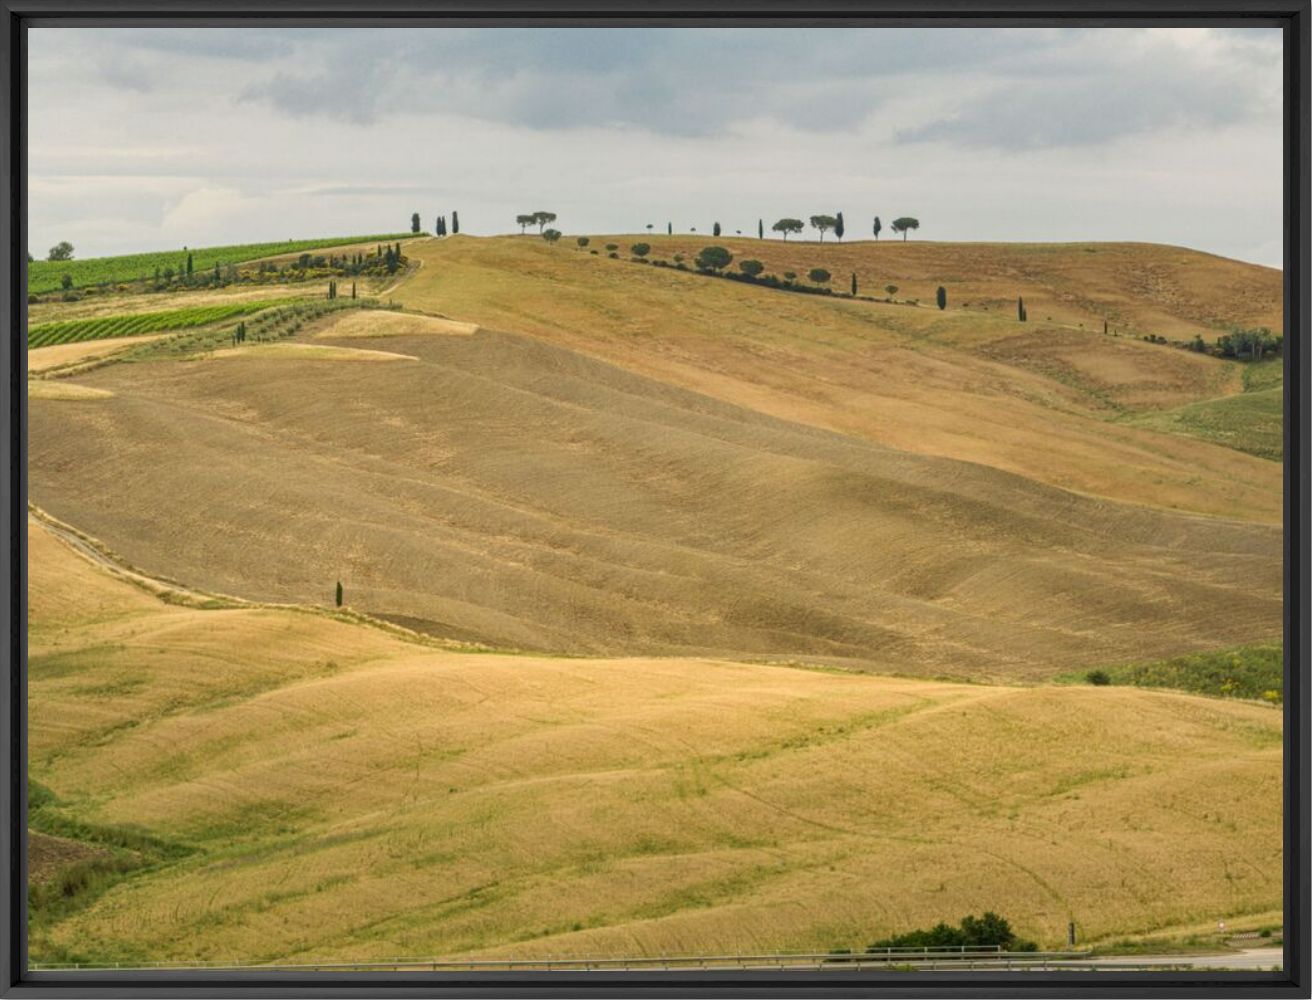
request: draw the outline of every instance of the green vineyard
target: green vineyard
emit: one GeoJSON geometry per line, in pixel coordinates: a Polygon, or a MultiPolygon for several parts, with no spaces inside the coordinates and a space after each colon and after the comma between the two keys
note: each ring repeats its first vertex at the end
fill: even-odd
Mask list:
{"type": "Polygon", "coordinates": [[[28,334],[28,348],[37,348],[84,341],[137,335],[203,326],[263,310],[276,305],[286,305],[288,299],[238,302],[166,311],[110,316],[45,323],[31,328],[28,334]]]}
{"type": "Polygon", "coordinates": [[[344,236],[176,250],[66,261],[35,261],[28,264],[28,294],[39,294],[59,290],[64,276],[68,275],[74,287],[148,279],[166,268],[179,271],[185,268],[189,252],[195,273],[211,271],[217,265],[239,264],[264,257],[337,246],[413,238],[413,233],[344,236]]]}

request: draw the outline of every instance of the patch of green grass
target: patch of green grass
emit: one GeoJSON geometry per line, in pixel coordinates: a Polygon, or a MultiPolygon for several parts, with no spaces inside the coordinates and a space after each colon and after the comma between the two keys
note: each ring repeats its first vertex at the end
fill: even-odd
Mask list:
{"type": "Polygon", "coordinates": [[[29,830],[86,844],[101,850],[97,856],[64,866],[51,880],[29,885],[27,902],[29,923],[32,935],[29,952],[33,961],[105,964],[143,957],[130,953],[92,954],[51,947],[47,939],[48,931],[61,921],[82,910],[116,885],[135,874],[152,871],[192,854],[194,849],[182,844],[166,841],[132,828],[91,824],[72,818],[65,813],[61,802],[48,787],[29,777],[29,830]]]}
{"type": "Polygon", "coordinates": [[[192,256],[193,270],[197,273],[212,271],[217,263],[221,267],[266,257],[327,247],[412,238],[414,234],[407,232],[375,235],[322,237],[311,239],[174,250],[67,261],[37,261],[28,264],[28,294],[39,294],[60,289],[63,275],[69,275],[74,287],[106,283],[118,283],[151,278],[157,269],[185,270],[188,253],[192,256]]]}
{"type": "MultiPolygon", "coordinates": [[[[1218,697],[1233,697],[1267,701],[1276,704],[1283,703],[1283,642],[1242,646],[1218,651],[1188,654],[1163,660],[1105,666],[1094,672],[1105,675],[1112,685],[1165,688],[1218,697]]],[[[1058,679],[1067,683],[1088,683],[1089,672],[1081,671],[1058,679]]]]}
{"type": "Polygon", "coordinates": [[[238,302],[155,312],[100,317],[45,323],[30,328],[28,334],[28,347],[33,348],[93,340],[132,336],[168,330],[193,328],[256,312],[278,305],[288,305],[289,299],[238,302]]]}
{"type": "Polygon", "coordinates": [[[1135,939],[1122,939],[1095,946],[1091,951],[1094,956],[1123,956],[1202,953],[1213,953],[1224,949],[1224,945],[1216,935],[1191,934],[1177,937],[1163,936],[1135,939]]]}
{"type": "MultiPolygon", "coordinates": [[[[1129,419],[1129,423],[1155,430],[1191,436],[1273,461],[1283,461],[1283,391],[1278,385],[1273,388],[1257,388],[1235,395],[1197,402],[1169,410],[1137,415],[1129,419]]],[[[1260,373],[1254,377],[1256,384],[1261,384],[1271,376],[1267,373],[1260,373]]]]}
{"type": "Polygon", "coordinates": [[[1243,368],[1243,383],[1245,392],[1251,392],[1283,387],[1284,372],[1283,357],[1278,356],[1255,363],[1245,364],[1243,368]]]}

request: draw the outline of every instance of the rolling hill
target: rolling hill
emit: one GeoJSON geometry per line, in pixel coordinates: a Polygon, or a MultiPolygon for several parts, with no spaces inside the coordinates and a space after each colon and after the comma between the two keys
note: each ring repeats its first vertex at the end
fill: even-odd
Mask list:
{"type": "MultiPolygon", "coordinates": [[[[202,360],[111,365],[62,384],[102,394],[93,399],[31,398],[30,493],[39,506],[101,539],[135,565],[215,591],[266,600],[322,604],[341,578],[351,606],[439,635],[501,647],[596,655],[687,654],[842,662],[884,672],[980,679],[1050,677],[1083,664],[1149,657],[1271,637],[1280,624],[1280,532],[1267,526],[1163,512],[1072,494],[981,465],[908,453],[766,415],[647,378],[536,338],[481,332],[371,338],[372,354],[317,355],[293,345],[224,351],[202,360]],[[351,363],[372,356],[391,364],[351,363]]],[[[308,336],[321,347],[362,343],[321,326],[308,336]]]]}
{"type": "MultiPolygon", "coordinates": [[[[993,908],[1025,936],[1056,946],[1074,919],[1086,941],[1275,916],[1281,905],[1281,710],[1268,704],[1119,685],[1147,663],[1224,670],[1223,649],[1278,643],[1282,618],[1281,475],[1271,414],[1282,390],[1279,362],[1249,366],[1137,339],[1279,323],[1279,273],[1169,247],[1135,245],[805,244],[715,240],[776,270],[824,267],[863,286],[899,285],[892,302],[797,294],[609,256],[604,235],[583,248],[522,237],[409,240],[407,267],[387,293],[404,311],[336,303],[253,326],[257,340],[233,345],[222,328],[136,343],[81,370],[48,368],[29,381],[31,778],[43,863],[32,956],[46,961],[229,960],[290,962],[447,955],[641,954],[858,948],[877,937],[993,908]],[[1117,678],[1109,687],[1068,683],[1094,666],[1117,678]]],[[[670,262],[713,241],[654,237],[652,256],[670,262]]],[[[122,296],[122,312],[151,312],[149,296],[122,296]]]]}
{"type": "MultiPolygon", "coordinates": [[[[1009,471],[1065,489],[1147,505],[1279,524],[1282,483],[1280,466],[1204,439],[1144,431],[1124,418],[1243,391],[1241,365],[1156,344],[1041,322],[1037,305],[1025,325],[1014,314],[864,302],[789,293],[609,258],[528,238],[482,240],[461,237],[413,243],[407,252],[425,265],[392,295],[405,306],[533,336],[609,361],[629,370],[777,417],[923,454],[956,458],[1009,471]]],[[[1279,272],[1201,256],[1229,282],[1253,285],[1241,298],[1259,297],[1265,314],[1273,274],[1278,298],[1279,272]]],[[[818,247],[801,248],[808,260],[829,263],[829,252],[882,254],[916,246],[818,247]]],[[[958,245],[940,244],[944,272],[964,266],[949,255],[958,245]]],[[[739,251],[764,254],[762,244],[719,241],[739,251]]],[[[1207,308],[1222,308],[1227,297],[1213,290],[1207,308]]],[[[1011,282],[991,286],[1001,296],[1011,282]]],[[[1067,255],[1096,259],[1075,249],[1067,255]]]]}
{"type": "Polygon", "coordinates": [[[51,874],[32,923],[32,960],[301,962],[451,955],[625,955],[859,948],[877,937],[990,907],[1009,914],[1023,934],[1056,947],[1073,919],[1086,942],[1216,922],[1277,921],[1281,894],[1281,713],[1274,707],[1129,688],[978,686],[687,658],[568,659],[445,652],[320,612],[239,605],[161,587],[157,597],[96,565],[30,521],[31,773],[43,798],[33,814],[43,858],[58,846],[82,858],[69,901],[51,874]]]}

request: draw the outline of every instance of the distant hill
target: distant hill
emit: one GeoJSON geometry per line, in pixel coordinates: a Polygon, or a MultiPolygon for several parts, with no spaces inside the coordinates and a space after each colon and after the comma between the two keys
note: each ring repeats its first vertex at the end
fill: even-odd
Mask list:
{"type": "Polygon", "coordinates": [[[414,238],[414,234],[407,232],[377,235],[327,237],[211,247],[198,247],[114,256],[85,258],[68,261],[36,261],[28,263],[28,294],[38,294],[59,290],[65,275],[70,277],[74,288],[105,282],[113,283],[134,281],[152,277],[156,270],[185,268],[189,252],[195,270],[202,273],[213,269],[215,265],[225,266],[277,255],[344,245],[414,238]]]}

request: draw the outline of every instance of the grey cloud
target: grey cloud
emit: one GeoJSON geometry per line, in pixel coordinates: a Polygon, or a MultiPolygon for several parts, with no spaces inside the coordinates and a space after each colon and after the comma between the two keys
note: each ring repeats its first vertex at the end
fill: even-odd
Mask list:
{"type": "Polygon", "coordinates": [[[1013,150],[1090,146],[1154,130],[1187,127],[1219,127],[1265,116],[1279,108],[1271,82],[1279,79],[1279,55],[1269,42],[1242,35],[1228,37],[1222,53],[1193,54],[1165,47],[1152,53],[1124,53],[1126,37],[1099,37],[1094,45],[1083,41],[1074,50],[1059,46],[1042,50],[1015,62],[1005,78],[982,85],[951,113],[915,128],[900,130],[897,137],[902,142],[940,141],[967,146],[1013,150]]]}

